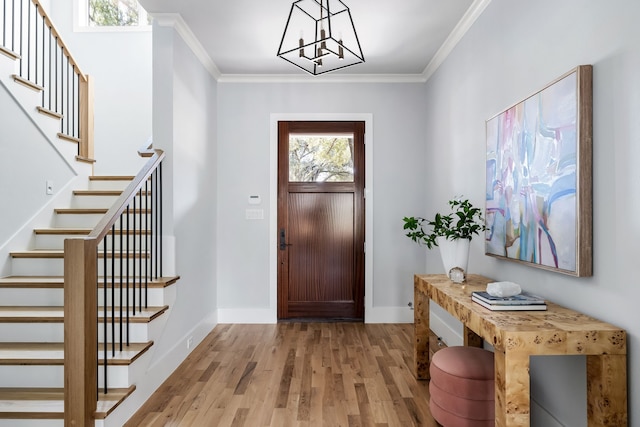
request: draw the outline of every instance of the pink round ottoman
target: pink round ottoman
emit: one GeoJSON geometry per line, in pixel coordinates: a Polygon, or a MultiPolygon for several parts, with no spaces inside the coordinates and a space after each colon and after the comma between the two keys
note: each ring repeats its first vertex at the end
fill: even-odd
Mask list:
{"type": "Polygon", "coordinates": [[[474,347],[454,346],[437,351],[432,358],[430,366],[430,374],[431,378],[429,386],[430,398],[430,410],[434,419],[444,427],[494,427],[495,423],[494,380],[494,358],[492,352],[474,347]]]}

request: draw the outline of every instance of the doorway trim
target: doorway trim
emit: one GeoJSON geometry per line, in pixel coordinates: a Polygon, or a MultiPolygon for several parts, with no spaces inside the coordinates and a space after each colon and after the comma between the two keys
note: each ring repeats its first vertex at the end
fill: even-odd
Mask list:
{"type": "Polygon", "coordinates": [[[270,302],[269,307],[271,322],[277,323],[277,229],[278,149],[278,121],[363,121],[365,125],[365,223],[365,287],[364,318],[365,324],[371,315],[373,298],[373,134],[373,115],[369,113],[271,113],[270,118],[270,145],[269,222],[269,270],[270,302]]]}

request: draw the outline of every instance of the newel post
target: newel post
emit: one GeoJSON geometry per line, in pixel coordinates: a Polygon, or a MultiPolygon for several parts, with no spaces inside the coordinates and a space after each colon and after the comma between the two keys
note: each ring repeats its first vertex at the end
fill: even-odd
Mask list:
{"type": "Polygon", "coordinates": [[[94,159],[94,95],[93,80],[91,76],[85,75],[85,80],[81,79],[80,82],[79,101],[80,107],[80,119],[79,117],[80,130],[79,135],[80,139],[79,156],[85,158],[90,159],[94,159]]]}
{"type": "Polygon", "coordinates": [[[94,415],[97,405],[97,340],[97,244],[95,239],[66,239],[64,245],[64,411],[65,427],[88,427],[94,425],[94,415]]]}

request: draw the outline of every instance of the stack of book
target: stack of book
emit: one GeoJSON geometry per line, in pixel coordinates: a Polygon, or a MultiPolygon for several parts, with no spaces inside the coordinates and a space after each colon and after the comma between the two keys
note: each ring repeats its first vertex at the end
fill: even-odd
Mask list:
{"type": "Polygon", "coordinates": [[[483,291],[474,291],[472,294],[472,301],[490,310],[495,311],[534,310],[538,311],[547,309],[546,303],[543,298],[524,292],[520,294],[508,297],[499,297],[493,296],[483,291]]]}

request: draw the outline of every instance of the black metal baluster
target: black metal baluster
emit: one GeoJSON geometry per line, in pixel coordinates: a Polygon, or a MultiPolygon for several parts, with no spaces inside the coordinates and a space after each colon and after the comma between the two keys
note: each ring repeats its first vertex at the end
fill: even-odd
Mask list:
{"type": "Polygon", "coordinates": [[[70,114],[71,128],[70,136],[75,136],[74,132],[75,128],[75,118],[76,104],[75,81],[76,75],[75,64],[72,64],[72,70],[73,72],[71,76],[71,110],[72,110],[70,114]]]}
{"type": "Polygon", "coordinates": [[[76,132],[74,136],[77,138],[80,138],[80,115],[79,117],[80,111],[80,75],[78,70],[78,74],[76,76],[77,95],[76,102],[76,132]]]}
{"type": "Polygon", "coordinates": [[[133,313],[135,316],[136,298],[136,265],[134,256],[136,252],[136,230],[137,232],[135,213],[136,215],[136,198],[134,195],[133,200],[133,211],[131,214],[130,220],[132,217],[133,229],[133,245],[132,258],[133,273],[132,277],[133,281],[132,288],[132,303],[133,313]]]}
{"type": "Polygon", "coordinates": [[[158,169],[159,175],[159,182],[160,188],[158,196],[159,196],[160,213],[159,230],[158,229],[159,235],[159,246],[160,260],[159,264],[160,273],[160,277],[163,277],[163,216],[163,195],[162,172],[162,162],[161,162],[158,169]]]}
{"type": "Polygon", "coordinates": [[[145,272],[146,270],[145,279],[145,287],[144,291],[145,303],[145,308],[148,308],[148,286],[150,271],[151,247],[150,238],[151,234],[150,225],[150,217],[152,214],[152,210],[149,205],[149,178],[145,182],[145,195],[144,193],[146,210],[145,217],[145,272]]]}
{"type": "Polygon", "coordinates": [[[23,1],[20,1],[20,21],[18,29],[19,31],[19,43],[20,53],[19,51],[20,57],[19,74],[22,78],[23,74],[23,62],[24,58],[23,53],[23,24],[22,26],[23,20],[23,1]]]}
{"type": "Polygon", "coordinates": [[[55,39],[55,59],[54,57],[55,64],[55,68],[54,66],[55,72],[55,86],[54,84],[55,95],[54,100],[55,98],[55,111],[58,112],[58,74],[59,70],[58,63],[58,56],[59,58],[58,49],[59,45],[58,42],[58,37],[56,34],[55,39]]]}
{"type": "Polygon", "coordinates": [[[15,21],[16,23],[15,16],[15,0],[12,0],[12,4],[11,11],[12,9],[11,39],[11,49],[14,53],[15,51],[15,21]]]}
{"type": "MultiPolygon", "coordinates": [[[[64,52],[65,50],[64,46],[60,46],[60,109],[59,113],[64,114],[65,109],[64,86],[64,64],[65,56],[64,52]]],[[[61,123],[61,133],[64,133],[65,117],[63,116],[61,123]]]]}
{"type": "Polygon", "coordinates": [[[38,29],[37,20],[39,5],[35,4],[35,14],[34,18],[35,24],[34,23],[35,30],[34,41],[35,53],[34,57],[35,67],[35,83],[38,84],[38,29]]]}
{"type": "MultiPolygon", "coordinates": [[[[130,306],[129,297],[130,289],[129,284],[130,276],[130,265],[128,261],[126,264],[126,328],[127,334],[126,333],[127,345],[128,347],[130,343],[129,336],[130,329],[129,328],[129,316],[130,306]]],[[[126,215],[127,227],[126,226],[127,233],[126,245],[127,260],[130,256],[130,241],[131,237],[130,230],[130,208],[131,207],[127,206],[126,211],[126,215]]]]}
{"type": "Polygon", "coordinates": [[[119,287],[120,294],[119,297],[119,304],[120,308],[119,325],[120,333],[119,346],[119,350],[122,351],[123,339],[123,285],[122,281],[123,273],[123,226],[123,216],[121,213],[120,218],[119,230],[120,232],[120,245],[119,249],[120,257],[120,264],[119,287]]]}
{"type": "Polygon", "coordinates": [[[157,196],[158,188],[158,174],[156,169],[153,173],[152,203],[155,207],[154,224],[152,224],[152,230],[154,246],[154,275],[157,280],[159,278],[158,273],[158,238],[157,234],[158,224],[158,194],[157,196]]]}
{"type": "Polygon", "coordinates": [[[115,276],[116,272],[115,265],[116,256],[115,249],[115,223],[111,229],[111,318],[112,340],[112,356],[116,357],[115,356],[115,347],[116,343],[115,332],[115,310],[116,306],[115,301],[115,276]]]}
{"type": "Polygon", "coordinates": [[[27,53],[26,58],[27,56],[27,62],[26,66],[27,70],[27,80],[30,80],[31,60],[31,33],[30,29],[31,23],[31,2],[28,2],[27,7],[27,53]]]}
{"type": "Polygon", "coordinates": [[[48,109],[52,111],[52,87],[54,84],[52,78],[52,67],[53,61],[52,54],[54,54],[54,50],[52,46],[53,36],[50,26],[49,29],[49,74],[49,78],[48,99],[49,97],[48,109]]]}
{"type": "Polygon", "coordinates": [[[108,277],[107,279],[108,264],[106,255],[108,251],[108,239],[105,235],[103,242],[103,315],[103,360],[104,358],[103,367],[103,383],[104,393],[107,394],[107,389],[108,345],[108,327],[107,323],[108,315],[107,309],[108,289],[108,277]]]}
{"type": "Polygon", "coordinates": [[[141,193],[142,189],[140,189],[137,195],[140,199],[140,205],[138,217],[139,225],[140,229],[139,238],[139,246],[138,259],[140,276],[138,301],[139,307],[139,312],[142,313],[142,279],[143,273],[142,264],[143,242],[143,238],[142,240],[144,230],[143,225],[143,217],[142,219],[143,211],[143,202],[141,193]]]}
{"type": "Polygon", "coordinates": [[[3,0],[3,42],[2,46],[5,47],[7,46],[6,41],[7,24],[6,9],[6,0],[3,0]]]}
{"type": "Polygon", "coordinates": [[[70,77],[70,58],[67,54],[67,75],[66,88],[67,104],[67,108],[65,116],[66,120],[67,129],[66,131],[66,135],[70,135],[69,128],[69,118],[70,104],[71,100],[69,90],[70,92],[70,85],[69,81],[70,77]]]}
{"type": "Polygon", "coordinates": [[[46,100],[45,94],[47,90],[46,79],[46,71],[45,73],[46,65],[46,54],[45,49],[46,45],[45,40],[45,20],[44,15],[41,16],[42,20],[42,85],[44,89],[42,92],[42,107],[45,108],[45,98],[46,100]]]}

